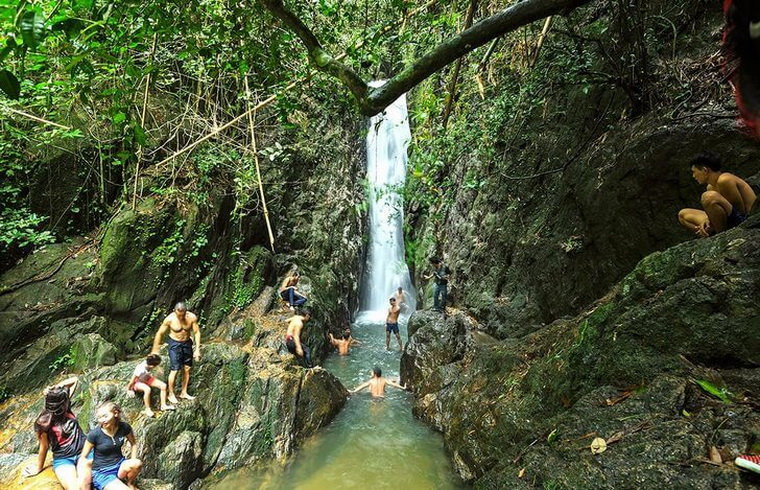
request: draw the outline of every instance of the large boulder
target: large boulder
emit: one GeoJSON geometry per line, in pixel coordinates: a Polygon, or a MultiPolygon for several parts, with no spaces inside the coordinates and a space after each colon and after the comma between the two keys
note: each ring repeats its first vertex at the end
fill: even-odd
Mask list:
{"type": "MultiPolygon", "coordinates": [[[[139,358],[87,371],[80,378],[80,385],[74,397],[73,409],[85,430],[93,426],[95,408],[110,399],[121,405],[124,417],[134,428],[141,457],[144,463],[142,477],[158,488],[165,484],[176,490],[184,489],[216,468],[232,468],[271,458],[286,459],[302,441],[330,421],[345,403],[347,392],[336,378],[320,368],[305,371],[290,354],[279,355],[278,350],[282,342],[280,323],[263,318],[258,320],[257,345],[238,346],[214,341],[204,343],[201,360],[192,369],[190,390],[197,398],[192,401],[182,401],[175,411],[159,412],[155,419],[144,416],[142,398],[129,398],[125,389],[139,358]]],[[[9,454],[0,463],[0,486],[17,481],[21,465],[36,451],[37,443],[32,430],[34,419],[43,407],[40,391],[14,397],[0,406],[0,416],[4,421],[0,439],[0,452],[9,454]]],[[[154,390],[151,404],[158,407],[158,391],[154,390]]],[[[168,366],[168,358],[164,353],[161,366],[168,366]]],[[[166,371],[156,373],[160,379],[165,379],[166,371]]],[[[181,381],[181,374],[176,383],[177,392],[181,381]]],[[[48,481],[39,476],[38,482],[48,481]]]]}
{"type": "Polygon", "coordinates": [[[517,339],[497,340],[483,335],[480,324],[458,312],[446,320],[426,313],[413,317],[414,331],[402,358],[402,378],[413,386],[416,397],[414,412],[443,432],[456,468],[465,479],[485,488],[590,488],[750,488],[758,483],[758,479],[727,464],[707,464],[711,451],[727,463],[739,454],[758,450],[760,415],[751,407],[756,406],[760,376],[760,318],[757,314],[756,291],[760,290],[760,216],[753,216],[745,225],[705,240],[693,240],[646,258],[605,297],[576,318],[562,320],[517,339]],[[606,440],[607,451],[593,455],[589,447],[596,436],[606,440]]]}

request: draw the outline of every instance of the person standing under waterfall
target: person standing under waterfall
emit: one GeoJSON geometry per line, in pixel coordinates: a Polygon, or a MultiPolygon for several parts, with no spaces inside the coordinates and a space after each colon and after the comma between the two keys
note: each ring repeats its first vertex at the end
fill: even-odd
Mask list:
{"type": "Polygon", "coordinates": [[[396,302],[401,310],[402,311],[406,311],[407,307],[407,305],[405,301],[405,294],[402,287],[400,285],[397,290],[394,294],[393,296],[396,300],[396,302]]]}
{"type": "Polygon", "coordinates": [[[756,200],[756,195],[748,183],[733,174],[721,171],[721,161],[719,157],[710,153],[702,153],[693,158],[689,163],[693,177],[697,182],[706,186],[706,190],[701,197],[701,203],[704,210],[686,208],[679,211],[678,218],[681,225],[690,231],[701,237],[707,237],[734,227],[746,220],[756,200]]]}
{"type": "Polygon", "coordinates": [[[289,352],[299,358],[305,368],[312,368],[313,366],[309,347],[302,343],[301,338],[301,334],[305,323],[309,321],[311,317],[310,309],[304,308],[299,315],[295,315],[288,320],[288,326],[285,340],[285,344],[289,352]]]}
{"type": "Polygon", "coordinates": [[[180,398],[192,401],[195,397],[187,393],[193,361],[200,361],[201,339],[197,316],[193,313],[188,311],[184,302],[178,302],[175,306],[174,311],[164,319],[155,337],[152,349],[152,354],[158,354],[164,333],[169,331],[168,350],[170,361],[170,373],[168,379],[168,401],[174,404],[178,403],[174,390],[174,384],[178,371],[183,369],[183,377],[180,398]],[[191,330],[196,342],[191,338],[191,330]]]}
{"type": "Polygon", "coordinates": [[[434,257],[429,260],[434,269],[433,272],[423,277],[427,280],[434,278],[433,300],[434,302],[433,310],[445,313],[446,304],[447,302],[448,282],[451,272],[448,266],[439,258],[434,257]]]}
{"type": "Polygon", "coordinates": [[[399,351],[403,351],[403,345],[400,337],[398,319],[401,309],[394,296],[389,299],[390,305],[386,319],[386,350],[390,350],[389,345],[391,332],[394,333],[399,345],[399,351]]]}

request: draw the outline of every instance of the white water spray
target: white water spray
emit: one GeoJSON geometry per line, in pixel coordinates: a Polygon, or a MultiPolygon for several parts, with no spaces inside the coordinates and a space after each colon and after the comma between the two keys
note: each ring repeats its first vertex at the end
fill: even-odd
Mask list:
{"type": "MultiPolygon", "coordinates": [[[[363,287],[362,310],[385,313],[388,309],[390,296],[394,294],[399,286],[404,289],[407,307],[406,314],[413,312],[416,305],[416,296],[405,260],[405,252],[403,236],[403,201],[400,194],[406,176],[407,148],[411,138],[407,113],[406,96],[402,95],[382,113],[372,117],[366,140],[367,156],[367,177],[369,184],[370,239],[363,287]]],[[[379,86],[385,82],[373,82],[372,86],[379,86]]]]}

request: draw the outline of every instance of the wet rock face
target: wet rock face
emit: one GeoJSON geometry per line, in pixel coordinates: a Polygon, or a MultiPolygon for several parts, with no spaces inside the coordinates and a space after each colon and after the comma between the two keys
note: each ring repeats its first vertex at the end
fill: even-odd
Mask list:
{"type": "MultiPolygon", "coordinates": [[[[260,316],[257,302],[238,316],[256,325],[256,342],[243,346],[214,342],[204,343],[201,360],[193,367],[189,392],[197,397],[195,401],[182,401],[176,411],[159,412],[156,418],[147,418],[143,413],[142,399],[127,397],[126,386],[139,359],[121,362],[89,371],[82,377],[72,407],[85,431],[95,424],[94,411],[102,402],[112,400],[121,405],[124,417],[134,428],[138,444],[138,452],[144,463],[142,475],[155,488],[184,489],[216,468],[233,468],[263,460],[288,457],[302,441],[331,420],[345,403],[347,392],[335,377],[322,369],[303,370],[289,353],[281,356],[276,352],[282,342],[281,323],[274,318],[260,316]]],[[[0,416],[5,421],[0,439],[0,452],[9,454],[0,463],[0,486],[13,488],[21,467],[33,458],[37,445],[31,426],[42,407],[41,392],[33,392],[26,395],[14,397],[0,406],[0,416]]],[[[168,374],[168,356],[162,347],[162,362],[157,377],[165,381],[168,374]]],[[[152,407],[159,407],[158,390],[152,390],[152,407]]],[[[178,394],[181,381],[181,372],[174,383],[178,394]]]]}
{"type": "Polygon", "coordinates": [[[760,416],[756,409],[760,376],[760,318],[757,313],[757,293],[760,289],[760,253],[755,245],[760,238],[760,216],[753,216],[741,227],[707,239],[687,242],[644,259],[608,295],[577,317],[559,321],[520,338],[500,341],[481,333],[481,325],[459,312],[446,319],[429,312],[418,313],[409,321],[414,331],[402,357],[402,378],[413,387],[416,397],[414,413],[443,432],[455,466],[462,477],[482,488],[754,488],[760,480],[730,464],[737,455],[759,450],[760,416]],[[728,394],[723,402],[698,385],[705,381],[728,394]],[[607,450],[593,455],[589,446],[597,436],[606,441],[607,450]],[[709,464],[711,447],[724,464],[709,464]]]}

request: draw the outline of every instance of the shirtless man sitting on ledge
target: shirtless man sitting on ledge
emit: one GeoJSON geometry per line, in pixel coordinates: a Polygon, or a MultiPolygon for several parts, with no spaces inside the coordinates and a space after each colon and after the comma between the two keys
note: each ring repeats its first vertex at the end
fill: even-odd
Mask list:
{"type": "Polygon", "coordinates": [[[703,210],[688,208],[683,209],[679,212],[678,217],[680,224],[700,237],[707,237],[734,227],[746,220],[756,200],[756,196],[749,184],[740,178],[730,173],[721,171],[721,162],[719,157],[710,153],[702,153],[693,158],[689,164],[691,168],[693,177],[698,183],[706,185],[706,190],[701,197],[701,203],[703,210]]]}
{"type": "Polygon", "coordinates": [[[187,391],[190,378],[190,372],[194,361],[200,361],[201,339],[197,316],[193,313],[188,311],[185,303],[180,302],[175,305],[174,311],[164,319],[154,339],[152,353],[158,354],[164,333],[169,332],[168,347],[170,362],[170,373],[168,379],[168,399],[170,403],[179,403],[174,393],[174,384],[178,370],[183,369],[183,377],[180,398],[192,401],[195,397],[189,395],[187,391]],[[191,338],[191,330],[195,340],[195,344],[191,338]]]}

